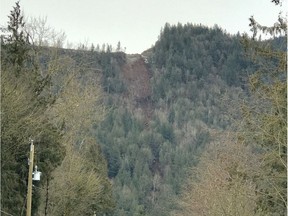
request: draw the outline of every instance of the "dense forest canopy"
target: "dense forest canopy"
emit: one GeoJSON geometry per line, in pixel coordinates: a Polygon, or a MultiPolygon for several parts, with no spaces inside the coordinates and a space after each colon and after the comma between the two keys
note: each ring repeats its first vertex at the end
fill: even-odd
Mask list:
{"type": "MultiPolygon", "coordinates": [[[[29,139],[35,139],[35,162],[43,174],[40,182],[34,182],[32,215],[128,215],[164,215],[284,215],[287,207],[286,141],[287,115],[286,58],[287,31],[281,16],[275,30],[278,35],[268,40],[256,39],[257,32],[252,39],[245,35],[230,35],[216,25],[212,28],[188,23],[175,25],[165,24],[154,46],[141,54],[128,55],[124,53],[120,41],[115,49],[110,45],[85,47],[80,45],[78,49],[65,49],[61,47],[64,36],[62,32],[58,34],[48,28],[40,34],[39,27],[47,21],[34,19],[25,22],[18,2],[9,15],[8,34],[1,35],[1,208],[1,213],[8,215],[25,215],[28,172],[29,139]],[[47,35],[54,35],[51,41],[47,35]]],[[[262,26],[251,17],[251,29],[272,32],[273,28],[262,26]]]]}

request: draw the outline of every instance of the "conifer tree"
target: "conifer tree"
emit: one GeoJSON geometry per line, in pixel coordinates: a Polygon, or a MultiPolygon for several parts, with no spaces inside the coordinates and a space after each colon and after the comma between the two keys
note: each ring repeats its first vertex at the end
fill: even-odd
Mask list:
{"type": "MultiPolygon", "coordinates": [[[[47,82],[42,82],[43,80],[39,73],[38,68],[33,65],[33,52],[31,52],[31,47],[24,29],[25,25],[23,16],[21,12],[19,2],[17,2],[9,17],[8,28],[10,35],[1,41],[1,55],[2,59],[1,78],[1,199],[1,209],[9,214],[20,215],[25,212],[25,200],[27,189],[28,166],[27,159],[29,151],[29,139],[32,138],[35,142],[35,161],[38,166],[47,176],[63,159],[64,153],[61,148],[60,137],[60,133],[48,120],[44,113],[47,105],[46,94],[41,95],[47,86],[47,82]]],[[[33,212],[37,207],[37,202],[32,202],[33,206],[33,212]]],[[[33,196],[38,198],[39,191],[35,190],[33,196]]]]}
{"type": "Polygon", "coordinates": [[[8,27],[7,29],[10,33],[11,34],[6,37],[5,44],[9,44],[7,51],[8,52],[7,56],[9,60],[10,63],[17,67],[17,73],[20,69],[20,68],[27,57],[28,48],[29,44],[28,36],[24,31],[24,24],[25,26],[24,18],[21,12],[21,8],[19,2],[19,0],[16,4],[8,17],[9,19],[8,23],[8,27]]]}

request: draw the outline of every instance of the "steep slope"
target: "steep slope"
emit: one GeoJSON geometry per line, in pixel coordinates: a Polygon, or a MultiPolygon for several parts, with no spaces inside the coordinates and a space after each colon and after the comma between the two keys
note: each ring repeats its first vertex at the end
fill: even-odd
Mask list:
{"type": "Polygon", "coordinates": [[[141,55],[137,54],[135,55],[127,55],[127,61],[125,65],[123,65],[122,70],[124,82],[127,88],[127,99],[135,102],[136,107],[140,108],[144,112],[145,120],[145,126],[146,128],[149,124],[150,119],[153,113],[153,109],[151,101],[152,91],[150,80],[152,77],[152,72],[147,60],[141,55]]]}
{"type": "Polygon", "coordinates": [[[239,82],[246,79],[238,71],[249,71],[249,63],[244,60],[242,51],[239,47],[239,37],[226,35],[219,29],[210,29],[203,27],[189,25],[173,27],[167,26],[162,33],[154,48],[145,52],[141,55],[123,55],[119,59],[120,53],[105,54],[107,59],[100,63],[103,69],[102,78],[103,87],[106,91],[104,99],[106,106],[111,108],[109,113],[103,122],[96,129],[96,135],[108,162],[109,176],[113,183],[114,193],[117,204],[114,215],[167,215],[174,206],[173,198],[179,194],[189,168],[197,163],[197,157],[209,142],[214,138],[210,136],[210,130],[223,130],[230,125],[231,117],[229,113],[234,112],[237,117],[237,114],[230,102],[242,97],[242,90],[239,82]],[[229,57],[228,53],[232,54],[233,58],[229,57]]]}
{"type": "Polygon", "coordinates": [[[151,73],[146,63],[145,64],[145,60],[141,55],[137,54],[138,55],[127,55],[127,61],[125,65],[123,65],[122,70],[125,82],[126,85],[128,90],[129,98],[132,99],[134,98],[137,102],[140,102],[146,99],[151,96],[152,90],[151,92],[151,87],[149,79],[151,78],[151,73]]]}

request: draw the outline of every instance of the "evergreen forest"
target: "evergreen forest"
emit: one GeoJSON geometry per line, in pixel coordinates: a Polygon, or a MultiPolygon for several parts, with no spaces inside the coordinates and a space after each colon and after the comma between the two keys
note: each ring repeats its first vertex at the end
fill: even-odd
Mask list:
{"type": "MultiPolygon", "coordinates": [[[[272,27],[261,25],[251,16],[250,23],[253,37],[243,34],[231,35],[217,25],[211,28],[198,24],[189,23],[173,25],[166,23],[160,31],[158,39],[152,47],[140,54],[125,54],[119,41],[116,49],[107,44],[99,47],[81,45],[74,49],[63,48],[63,35],[43,26],[47,20],[35,19],[25,21],[19,1],[11,10],[7,28],[1,30],[1,215],[26,215],[30,141],[34,140],[35,150],[34,163],[42,173],[40,181],[33,181],[32,198],[32,215],[43,216],[81,215],[118,216],[205,216],[283,216],[287,212],[287,20],[279,15],[278,21],[272,27]],[[262,40],[259,31],[271,35],[269,39],[262,40]]],[[[275,0],[271,5],[281,3],[275,0]]]]}

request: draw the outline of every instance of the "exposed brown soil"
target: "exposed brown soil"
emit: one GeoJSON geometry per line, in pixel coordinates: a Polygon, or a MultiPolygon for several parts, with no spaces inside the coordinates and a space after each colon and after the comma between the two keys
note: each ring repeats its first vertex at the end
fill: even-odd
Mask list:
{"type": "Polygon", "coordinates": [[[136,105],[142,109],[145,115],[147,124],[145,123],[148,127],[148,123],[153,114],[153,110],[150,98],[152,93],[151,85],[150,84],[150,80],[152,73],[149,68],[147,62],[143,56],[139,54],[132,55],[127,55],[127,59],[126,63],[122,67],[123,77],[128,90],[128,95],[129,99],[131,99],[136,102],[136,105]]]}
{"type": "Polygon", "coordinates": [[[124,77],[126,84],[128,87],[129,96],[138,101],[144,100],[150,96],[151,96],[151,92],[149,70],[146,64],[144,59],[141,55],[137,54],[133,55],[127,55],[127,61],[124,65],[122,69],[124,77]]]}

